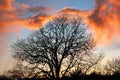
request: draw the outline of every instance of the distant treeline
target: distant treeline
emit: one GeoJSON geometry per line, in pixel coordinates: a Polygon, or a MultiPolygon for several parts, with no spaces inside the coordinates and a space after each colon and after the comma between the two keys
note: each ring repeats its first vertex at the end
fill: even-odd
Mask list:
{"type": "MultiPolygon", "coordinates": [[[[117,72],[111,75],[104,75],[98,74],[94,72],[89,75],[82,74],[80,75],[75,73],[70,76],[61,77],[59,80],[120,80],[120,73],[117,73],[117,72]]],[[[29,78],[24,78],[26,77],[23,78],[19,76],[20,77],[17,76],[9,77],[2,75],[0,76],[0,80],[52,80],[54,79],[45,78],[41,78],[37,76],[36,76],[29,78]]]]}

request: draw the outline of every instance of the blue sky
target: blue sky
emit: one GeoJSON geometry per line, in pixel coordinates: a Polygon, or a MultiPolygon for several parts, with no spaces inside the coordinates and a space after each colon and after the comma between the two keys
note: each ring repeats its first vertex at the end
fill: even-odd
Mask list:
{"type": "Polygon", "coordinates": [[[27,0],[29,1],[21,0],[17,0],[18,2],[22,4],[22,3],[27,4],[31,6],[39,6],[52,7],[56,9],[60,9],[65,7],[69,7],[77,9],[82,10],[86,9],[89,10],[93,9],[94,5],[94,0],[78,0],[80,1],[76,0],[51,0],[53,1],[49,0],[27,0]]]}

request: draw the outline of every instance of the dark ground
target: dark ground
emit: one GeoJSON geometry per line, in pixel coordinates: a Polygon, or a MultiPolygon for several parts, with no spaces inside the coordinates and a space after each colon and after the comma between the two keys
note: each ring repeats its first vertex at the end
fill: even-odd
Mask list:
{"type": "MultiPolygon", "coordinates": [[[[112,75],[101,75],[94,73],[90,74],[92,75],[73,75],[69,77],[63,77],[59,80],[120,80],[120,74],[116,73],[112,75]]],[[[14,77],[16,76],[12,77],[0,76],[0,80],[52,80],[54,79],[41,78],[37,78],[39,77],[35,78],[37,77],[27,78],[14,77]]]]}

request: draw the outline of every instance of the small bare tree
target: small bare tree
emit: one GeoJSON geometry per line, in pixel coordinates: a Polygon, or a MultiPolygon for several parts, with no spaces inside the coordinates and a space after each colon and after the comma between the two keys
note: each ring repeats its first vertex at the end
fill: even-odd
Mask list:
{"type": "Polygon", "coordinates": [[[101,61],[104,57],[102,53],[96,54],[97,53],[92,53],[89,55],[82,55],[79,59],[78,57],[77,64],[75,66],[75,70],[71,73],[71,72],[69,73],[79,75],[84,74],[86,75],[87,73],[96,72],[98,71],[101,61]],[[97,69],[97,70],[96,71],[96,69],[97,69]],[[78,74],[76,74],[76,73],[77,73],[78,74]]]}
{"type": "Polygon", "coordinates": [[[116,57],[118,58],[113,58],[112,60],[108,60],[106,65],[105,68],[107,72],[107,74],[119,73],[120,75],[120,57],[116,57]]]}
{"type": "Polygon", "coordinates": [[[20,61],[17,61],[15,65],[12,69],[8,70],[6,75],[14,79],[17,78],[30,78],[34,76],[35,76],[36,73],[31,69],[30,70],[27,66],[29,65],[27,63],[25,66],[25,63],[20,61]]]}
{"type": "Polygon", "coordinates": [[[22,39],[17,41],[12,47],[15,54],[14,53],[14,58],[16,58],[18,60],[25,62],[30,65],[27,67],[31,67],[31,69],[35,70],[36,74],[39,73],[39,74],[42,73],[42,75],[45,75],[53,79],[59,79],[60,75],[64,76],[75,66],[78,59],[80,55],[87,54],[89,54],[95,46],[95,43],[91,35],[87,32],[87,28],[85,24],[83,23],[81,18],[79,17],[71,18],[64,16],[60,16],[55,18],[45,25],[45,27],[33,32],[33,33],[30,34],[27,39],[22,39]],[[62,74],[59,73],[63,72],[62,73],[62,74]]]}
{"type": "MultiPolygon", "coordinates": [[[[94,54],[96,53],[89,55],[88,58],[84,58],[86,59],[82,58],[85,60],[81,60],[85,62],[83,64],[83,68],[84,74],[86,74],[93,71],[94,72],[98,72],[95,70],[99,68],[96,67],[100,66],[100,63],[103,58],[104,58],[103,54],[98,53],[100,54],[94,54]]],[[[81,62],[81,64],[82,64],[82,63],[81,62]]]]}

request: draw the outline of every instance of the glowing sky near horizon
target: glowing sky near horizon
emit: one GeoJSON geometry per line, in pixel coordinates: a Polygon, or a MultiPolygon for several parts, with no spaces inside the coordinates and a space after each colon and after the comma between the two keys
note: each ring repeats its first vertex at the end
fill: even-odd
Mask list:
{"type": "Polygon", "coordinates": [[[8,64],[11,65],[14,61],[11,56],[12,54],[11,50],[10,52],[10,46],[17,40],[15,39],[26,38],[32,29],[33,30],[34,30],[44,26],[44,24],[48,22],[52,17],[63,14],[70,14],[77,15],[83,17],[86,22],[89,26],[89,27],[93,32],[95,39],[97,42],[97,44],[104,53],[107,58],[110,57],[110,58],[113,57],[120,56],[120,11],[120,0],[0,0],[0,44],[0,64],[3,66],[0,66],[0,69],[5,69],[8,64]]]}

